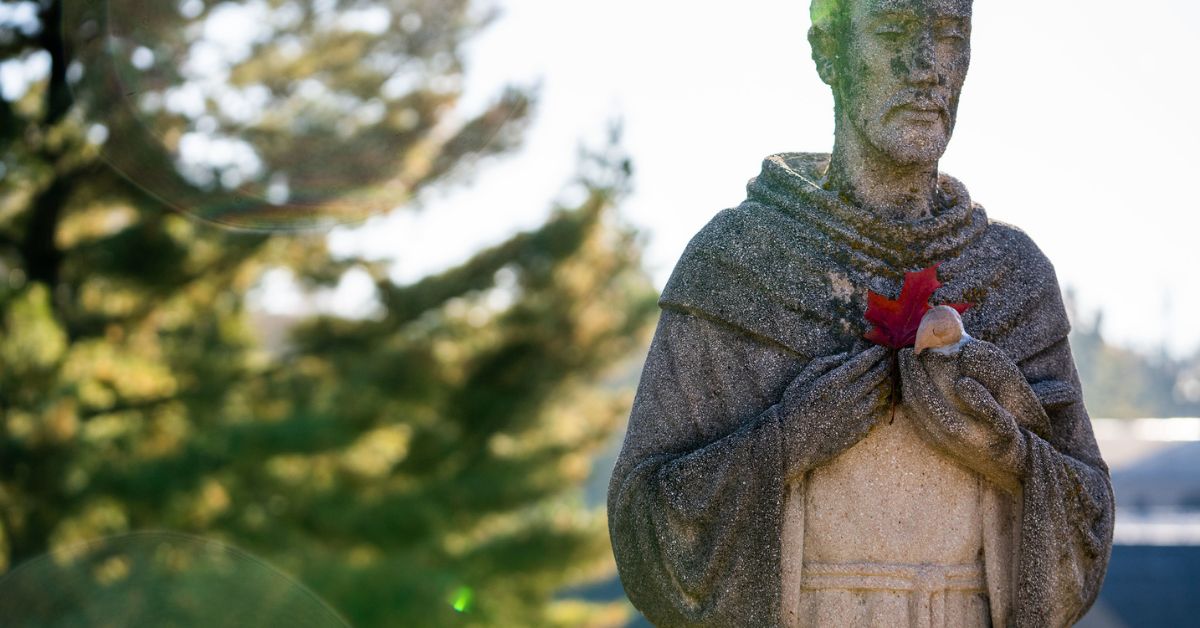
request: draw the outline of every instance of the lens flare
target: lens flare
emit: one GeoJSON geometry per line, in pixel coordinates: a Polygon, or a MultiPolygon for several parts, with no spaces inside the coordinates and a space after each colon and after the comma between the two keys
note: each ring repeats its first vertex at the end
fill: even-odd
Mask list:
{"type": "Polygon", "coordinates": [[[451,606],[456,612],[463,613],[468,612],[471,608],[474,596],[472,588],[466,587],[461,587],[454,592],[451,606]]]}
{"type": "Polygon", "coordinates": [[[65,628],[77,626],[201,626],[212,628],[240,626],[294,626],[304,628],[348,628],[347,622],[309,590],[261,560],[239,550],[208,539],[167,532],[144,532],[100,539],[79,545],[69,546],[27,562],[0,578],[0,616],[5,626],[15,628],[65,628]]]}
{"type": "Polygon", "coordinates": [[[471,12],[467,0],[441,0],[436,2],[320,0],[184,0],[178,1],[108,0],[65,3],[63,30],[70,60],[67,79],[105,159],[132,183],[176,209],[225,226],[256,230],[316,229],[359,220],[406,203],[423,185],[443,175],[458,160],[501,150],[515,143],[515,121],[525,116],[528,103],[522,91],[511,88],[483,111],[467,114],[456,107],[463,90],[461,44],[487,20],[471,12]]]}

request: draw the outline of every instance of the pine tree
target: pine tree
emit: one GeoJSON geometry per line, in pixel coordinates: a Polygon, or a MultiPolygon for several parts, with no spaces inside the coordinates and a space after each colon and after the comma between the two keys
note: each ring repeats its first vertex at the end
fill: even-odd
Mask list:
{"type": "Polygon", "coordinates": [[[171,89],[191,82],[179,60],[201,31],[179,27],[239,2],[124,3],[137,14],[119,33],[95,3],[38,3],[35,23],[0,22],[0,44],[8,61],[49,67],[16,100],[0,100],[0,569],[85,540],[147,528],[178,530],[239,546],[294,574],[357,625],[580,625],[605,619],[596,609],[554,597],[564,584],[607,568],[608,547],[602,519],[583,507],[576,488],[589,471],[591,455],[616,428],[629,398],[604,378],[642,341],[653,309],[652,292],[639,268],[637,240],[611,211],[628,184],[629,163],[615,151],[588,154],[576,185],[583,201],[558,206],[544,225],[476,253],[461,265],[408,285],[396,285],[379,262],[332,256],[322,237],[283,230],[350,218],[460,180],[484,157],[517,145],[531,95],[513,87],[477,116],[460,113],[463,42],[488,22],[463,0],[364,2],[258,0],[276,30],[228,68],[227,86],[266,97],[249,120],[211,93],[198,110],[167,106],[171,89]],[[374,278],[383,315],[359,320],[323,316],[298,324],[281,350],[265,347],[247,306],[247,295],[272,268],[287,268],[306,290],[332,285],[353,268],[374,278]],[[251,166],[180,158],[179,143],[187,135],[243,142],[255,151],[251,166]],[[335,17],[369,8],[388,28],[341,28],[335,17]],[[139,94],[118,93],[135,81],[139,94]]]}

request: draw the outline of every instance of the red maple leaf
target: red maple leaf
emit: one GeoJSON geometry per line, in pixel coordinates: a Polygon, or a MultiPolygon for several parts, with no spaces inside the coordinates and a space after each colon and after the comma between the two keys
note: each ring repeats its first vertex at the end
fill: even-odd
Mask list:
{"type": "MultiPolygon", "coordinates": [[[[899,299],[893,300],[872,291],[868,291],[868,305],[865,315],[866,319],[874,325],[864,336],[868,341],[894,349],[914,346],[917,330],[925,313],[932,308],[928,302],[934,292],[942,285],[937,278],[937,269],[940,263],[916,272],[906,272],[899,299]]],[[[967,303],[945,303],[962,314],[971,306],[967,303]]]]}

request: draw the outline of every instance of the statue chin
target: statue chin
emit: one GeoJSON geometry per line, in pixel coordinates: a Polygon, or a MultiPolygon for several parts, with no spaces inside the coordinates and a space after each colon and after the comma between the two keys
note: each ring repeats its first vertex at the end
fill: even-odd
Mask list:
{"type": "Polygon", "coordinates": [[[935,129],[934,124],[923,124],[919,127],[915,125],[898,125],[887,129],[877,137],[869,138],[870,145],[899,166],[918,166],[926,164],[933,164],[939,161],[948,146],[950,134],[943,130],[943,123],[938,122],[935,129]]]}

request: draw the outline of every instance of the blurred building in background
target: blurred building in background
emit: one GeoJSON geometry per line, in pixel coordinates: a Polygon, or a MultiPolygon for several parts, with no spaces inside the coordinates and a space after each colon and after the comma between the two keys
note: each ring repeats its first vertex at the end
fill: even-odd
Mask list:
{"type": "Polygon", "coordinates": [[[1200,620],[1200,418],[1174,418],[1166,419],[1098,419],[1093,422],[1101,450],[1110,467],[1118,506],[1113,555],[1100,599],[1079,625],[1085,628],[1121,628],[1196,625],[1200,620]]]}

